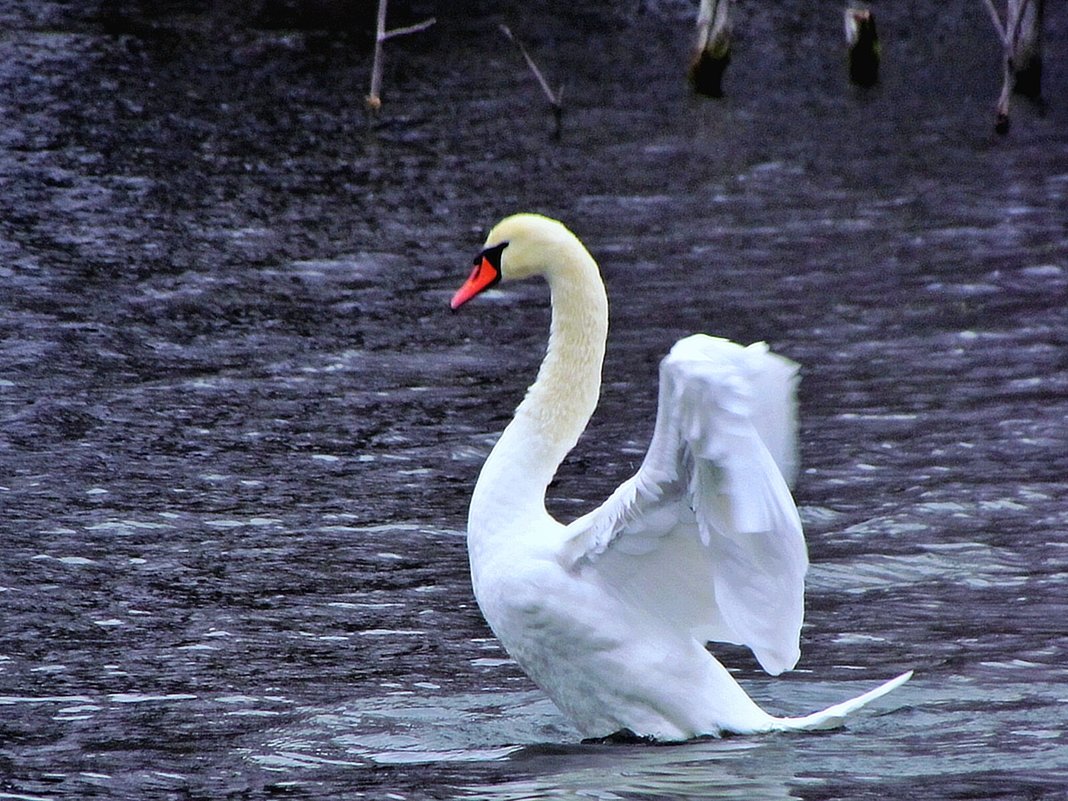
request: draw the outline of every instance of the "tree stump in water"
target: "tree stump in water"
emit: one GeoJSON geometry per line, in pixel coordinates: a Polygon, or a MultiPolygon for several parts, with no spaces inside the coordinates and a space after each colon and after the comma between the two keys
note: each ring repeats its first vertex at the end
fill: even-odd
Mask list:
{"type": "Polygon", "coordinates": [[[868,7],[857,4],[849,4],[845,10],[845,31],[848,48],[848,61],[850,81],[855,85],[867,87],[872,86],[879,82],[880,46],[874,16],[868,7]]]}
{"type": "Polygon", "coordinates": [[[723,97],[722,78],[731,58],[730,23],[729,14],[731,0],[701,0],[697,23],[697,43],[694,55],[688,70],[688,79],[696,92],[711,97],[723,97]]]}

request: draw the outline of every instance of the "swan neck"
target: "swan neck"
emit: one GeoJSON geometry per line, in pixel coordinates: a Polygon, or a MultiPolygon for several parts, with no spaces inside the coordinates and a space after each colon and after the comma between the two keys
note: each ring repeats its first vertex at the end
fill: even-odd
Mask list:
{"type": "Polygon", "coordinates": [[[574,249],[564,257],[559,257],[545,273],[550,287],[552,314],[548,347],[537,376],[487,461],[478,485],[490,484],[510,498],[510,506],[520,514],[530,514],[532,506],[544,510],[545,492],[560,464],[579,439],[595,409],[599,395],[608,323],[607,297],[596,263],[577,239],[574,249]]]}

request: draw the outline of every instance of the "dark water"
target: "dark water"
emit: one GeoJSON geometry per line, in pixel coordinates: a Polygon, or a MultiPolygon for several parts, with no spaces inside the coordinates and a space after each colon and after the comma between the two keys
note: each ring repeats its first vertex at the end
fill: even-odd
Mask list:
{"type": "Polygon", "coordinates": [[[394,4],[397,25],[437,13],[433,31],[390,43],[384,114],[370,127],[362,110],[370,63],[366,15],[286,4],[2,3],[0,18],[0,799],[171,798],[1015,799],[1068,797],[1068,21],[1063,4],[1048,3],[1046,110],[1017,101],[1008,137],[991,131],[1000,75],[993,35],[980,2],[878,6],[885,46],[883,86],[861,93],[846,85],[836,4],[743,4],[725,101],[698,101],[681,81],[692,10],[681,4],[500,4],[394,4]],[[742,650],[720,649],[743,683],[771,711],[796,714],[832,703],[910,667],[917,678],[846,729],[825,735],[726,739],[670,747],[585,745],[496,645],[470,597],[463,534],[467,497],[481,462],[537,367],[548,321],[543,286],[509,287],[452,316],[446,303],[491,223],[512,210],[538,210],[567,220],[602,262],[614,310],[602,409],[554,488],[553,510],[567,518],[599,501],[639,463],[654,417],[656,363],[675,338],[697,330],[771,345],[803,364],[803,471],[797,490],[813,559],[800,669],[770,680],[742,650]],[[524,64],[495,29],[503,21],[524,37],[554,82],[566,83],[562,142],[524,64]]]}

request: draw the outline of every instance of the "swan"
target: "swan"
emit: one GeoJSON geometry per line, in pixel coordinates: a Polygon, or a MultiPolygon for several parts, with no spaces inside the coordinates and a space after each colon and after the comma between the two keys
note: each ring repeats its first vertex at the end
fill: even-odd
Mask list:
{"type": "Polygon", "coordinates": [[[795,471],[797,365],[759,343],[746,346],[700,334],[679,340],[661,363],[658,409],[652,440],[640,468],[599,507],[565,525],[545,511],[545,489],[587,425],[598,400],[608,324],[608,301],[596,262],[577,237],[560,222],[534,213],[505,217],[489,234],[469,276],[450,301],[454,311],[497,283],[543,274],[550,288],[552,314],[547,351],[536,378],[482,467],[469,506],[467,541],[474,594],[485,619],[511,657],[588,739],[625,734],[658,741],[679,741],[697,737],[835,728],[850,714],[909,680],[911,671],[857,697],[802,718],[776,717],[762,710],[704,645],[711,640],[746,645],[771,676],[792,668],[798,660],[807,554],[800,521],[786,481],[795,471]]]}

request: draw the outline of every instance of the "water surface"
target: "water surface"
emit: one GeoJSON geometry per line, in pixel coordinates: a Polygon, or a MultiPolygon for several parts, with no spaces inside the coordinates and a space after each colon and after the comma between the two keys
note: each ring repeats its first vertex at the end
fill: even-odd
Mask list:
{"type": "Polygon", "coordinates": [[[394,4],[397,24],[437,13],[433,31],[390,43],[384,113],[370,126],[362,110],[370,59],[366,21],[287,14],[286,7],[27,3],[2,5],[0,183],[0,799],[77,798],[956,798],[1060,798],[1067,787],[1068,415],[1068,19],[1056,3],[1048,7],[1047,109],[1018,102],[1007,138],[991,131],[1000,73],[990,25],[978,3],[879,7],[885,59],[882,86],[860,93],[846,84],[837,12],[791,1],[773,9],[739,8],[739,43],[722,102],[694,99],[681,79],[691,10],[684,5],[637,3],[603,14],[564,5],[394,4]],[[754,696],[771,711],[793,715],[829,705],[912,667],[917,677],[844,730],[821,735],[705,740],[678,746],[586,745],[498,647],[470,596],[463,536],[467,498],[481,462],[537,369],[548,323],[544,286],[507,287],[452,315],[446,306],[490,224],[517,209],[565,218],[600,260],[612,300],[612,323],[601,410],[553,488],[552,510],[566,519],[595,505],[639,464],[655,414],[657,363],[677,337],[696,331],[769,344],[802,364],[802,473],[796,490],[813,561],[799,670],[771,680],[742,649],[716,649],[754,696]],[[567,83],[562,141],[523,62],[496,31],[502,21],[524,38],[554,81],[567,83]]]}

